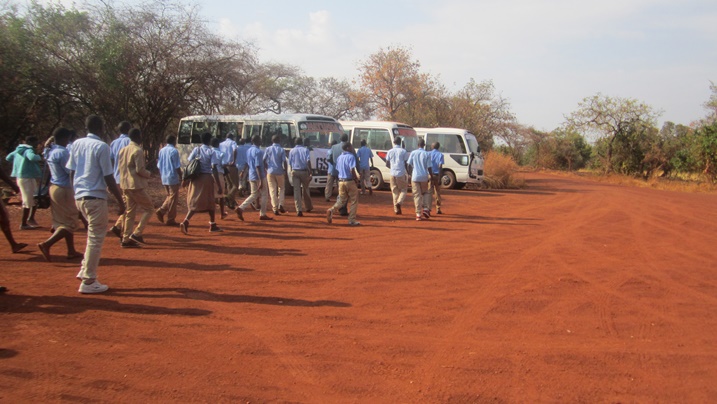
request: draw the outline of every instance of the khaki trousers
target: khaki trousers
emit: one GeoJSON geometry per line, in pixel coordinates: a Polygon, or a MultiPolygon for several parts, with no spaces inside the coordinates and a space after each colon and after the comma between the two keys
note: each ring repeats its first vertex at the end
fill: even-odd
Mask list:
{"type": "Polygon", "coordinates": [[[292,184],[296,211],[301,212],[305,210],[309,211],[313,209],[313,205],[310,196],[310,188],[309,190],[310,180],[308,170],[292,170],[292,184]]]}
{"type": "Polygon", "coordinates": [[[412,181],[412,191],[414,202],[415,207],[416,215],[421,215],[423,210],[430,210],[432,202],[431,203],[430,181],[420,182],[412,181]]]}
{"type": "Polygon", "coordinates": [[[338,210],[348,202],[350,206],[349,209],[349,215],[348,219],[349,223],[354,223],[356,219],[358,204],[358,188],[354,180],[347,181],[339,181],[339,194],[336,202],[331,209],[335,211],[338,210]]]}
{"type": "Polygon", "coordinates": [[[166,222],[172,222],[176,221],[177,209],[178,202],[179,196],[180,184],[175,184],[173,185],[164,185],[165,190],[166,194],[167,194],[163,203],[159,210],[162,214],[166,215],[166,222]]]}
{"type": "Polygon", "coordinates": [[[107,230],[108,214],[108,208],[107,201],[103,199],[96,199],[92,200],[76,200],[76,206],[79,212],[84,216],[88,223],[87,236],[87,244],[85,249],[84,258],[81,264],[81,269],[77,276],[84,280],[93,280],[97,278],[97,270],[101,256],[101,252],[107,230]]]}
{"type": "Polygon", "coordinates": [[[399,205],[403,203],[406,197],[408,184],[407,180],[405,176],[391,176],[390,181],[390,185],[393,197],[393,205],[399,205]]]}
{"type": "Polygon", "coordinates": [[[327,183],[325,189],[325,199],[328,201],[332,195],[335,183],[338,182],[338,178],[334,176],[329,174],[327,177],[327,183]]]}
{"type": "Polygon", "coordinates": [[[145,189],[124,189],[123,194],[126,206],[125,219],[123,223],[123,242],[128,242],[130,235],[142,236],[147,223],[154,211],[154,206],[150,197],[145,189]],[[139,223],[135,229],[134,227],[136,215],[138,212],[141,214],[139,223]]]}
{"type": "Polygon", "coordinates": [[[261,217],[266,215],[267,202],[268,196],[268,189],[265,178],[261,191],[258,187],[258,181],[250,181],[250,185],[251,193],[240,206],[241,210],[245,210],[254,202],[259,200],[260,212],[261,217]]]}
{"type": "Polygon", "coordinates": [[[271,203],[274,210],[278,210],[280,206],[283,206],[285,197],[285,175],[269,174],[267,176],[267,180],[269,188],[268,190],[271,199],[271,203]]]}
{"type": "Polygon", "coordinates": [[[431,180],[431,192],[436,202],[437,210],[441,207],[442,198],[441,195],[441,175],[432,175],[431,180]]]}

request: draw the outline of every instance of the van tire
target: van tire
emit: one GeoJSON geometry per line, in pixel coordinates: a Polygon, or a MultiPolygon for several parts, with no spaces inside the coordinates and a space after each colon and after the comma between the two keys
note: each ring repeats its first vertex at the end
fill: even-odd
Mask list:
{"type": "Polygon", "coordinates": [[[371,169],[370,172],[370,180],[371,188],[374,190],[378,190],[384,187],[385,184],[382,177],[382,173],[377,169],[371,169]]]}
{"type": "Polygon", "coordinates": [[[450,171],[444,170],[441,179],[441,188],[446,189],[452,189],[456,188],[457,183],[456,178],[454,173],[450,171]]]}

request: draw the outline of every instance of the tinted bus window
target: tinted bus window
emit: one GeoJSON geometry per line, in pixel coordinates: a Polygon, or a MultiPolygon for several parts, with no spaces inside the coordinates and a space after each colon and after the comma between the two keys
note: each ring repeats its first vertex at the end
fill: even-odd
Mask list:
{"type": "Polygon", "coordinates": [[[280,138],[280,143],[282,147],[289,148],[293,147],[291,140],[296,136],[294,125],[290,123],[280,122],[266,122],[263,127],[262,134],[262,146],[269,146],[273,143],[272,140],[273,136],[278,135],[280,138]]]}
{"type": "Polygon", "coordinates": [[[428,134],[426,139],[427,147],[429,149],[434,142],[439,142],[440,146],[439,150],[444,153],[455,154],[466,154],[466,149],[464,144],[462,141],[460,136],[456,135],[448,134],[450,135],[442,134],[428,134]]]}
{"type": "Polygon", "coordinates": [[[192,125],[192,121],[180,121],[180,127],[178,133],[177,144],[189,144],[191,141],[192,125]]]}

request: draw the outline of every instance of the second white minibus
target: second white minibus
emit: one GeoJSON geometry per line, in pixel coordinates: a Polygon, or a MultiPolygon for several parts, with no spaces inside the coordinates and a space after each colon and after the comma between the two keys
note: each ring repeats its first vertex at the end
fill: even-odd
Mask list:
{"type": "Polygon", "coordinates": [[[433,143],[438,142],[440,146],[439,150],[444,154],[444,163],[441,181],[442,188],[462,188],[468,183],[480,184],[484,176],[484,161],[476,137],[466,129],[452,128],[442,128],[415,128],[418,136],[424,139],[426,144],[426,150],[430,151],[433,143]]]}

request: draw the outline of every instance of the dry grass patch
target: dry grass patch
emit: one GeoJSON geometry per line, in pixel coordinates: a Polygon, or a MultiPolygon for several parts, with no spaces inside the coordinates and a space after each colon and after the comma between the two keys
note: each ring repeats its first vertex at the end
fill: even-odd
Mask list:
{"type": "Polygon", "coordinates": [[[515,189],[525,187],[525,179],[521,176],[517,174],[520,168],[516,162],[509,156],[490,151],[484,157],[484,174],[483,187],[490,189],[515,189]]]}

